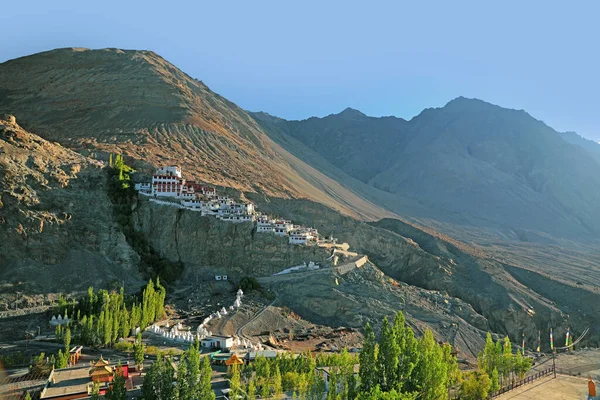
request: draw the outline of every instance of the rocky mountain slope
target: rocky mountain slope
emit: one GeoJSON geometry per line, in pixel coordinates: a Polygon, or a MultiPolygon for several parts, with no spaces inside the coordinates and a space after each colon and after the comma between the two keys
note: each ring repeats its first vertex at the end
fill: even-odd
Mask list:
{"type": "MultiPolygon", "coordinates": [[[[592,326],[591,343],[597,343],[599,328],[595,320],[600,266],[589,247],[557,251],[549,247],[526,247],[529,241],[553,242],[558,237],[595,239],[598,211],[593,205],[598,196],[596,162],[581,146],[567,143],[556,132],[522,112],[506,110],[478,101],[458,99],[441,109],[427,110],[409,122],[395,118],[371,118],[351,109],[326,118],[292,122],[259,113],[252,116],[153,53],[144,51],[62,49],[0,63],[0,111],[15,113],[22,124],[41,138],[20,128],[13,120],[3,121],[0,162],[3,184],[0,233],[0,279],[24,290],[62,290],[74,281],[80,288],[104,278],[139,282],[139,256],[128,244],[114,218],[106,190],[106,178],[97,161],[107,159],[108,152],[121,153],[142,173],[150,172],[154,166],[179,162],[187,176],[226,188],[255,202],[260,210],[318,228],[325,235],[332,234],[371,260],[366,268],[343,275],[329,269],[324,276],[310,276],[293,286],[289,281],[271,283],[285,304],[313,321],[354,326],[406,306],[415,327],[431,326],[446,339],[456,323],[464,344],[488,329],[518,338],[523,331],[533,341],[539,329],[553,327],[559,336],[569,323],[574,331],[592,326]],[[438,233],[431,226],[440,228],[486,246],[468,245],[438,233]],[[355,317],[360,308],[368,308],[368,316],[355,317]],[[406,221],[427,222],[428,229],[406,221]],[[334,313],[328,307],[332,301],[339,305],[334,313]],[[580,298],[591,306],[581,311],[580,298]]],[[[249,225],[226,224],[194,213],[138,199],[132,206],[133,228],[162,258],[183,263],[188,278],[211,279],[212,274],[227,273],[235,279],[247,275],[262,277],[309,260],[330,265],[327,250],[290,246],[282,239],[257,234],[249,225]]]]}
{"type": "Polygon", "coordinates": [[[13,116],[0,119],[0,179],[2,190],[0,194],[0,279],[4,291],[13,292],[19,290],[40,293],[86,289],[90,285],[109,282],[114,279],[132,284],[140,283],[136,267],[137,255],[128,245],[113,218],[111,204],[106,193],[105,176],[101,169],[102,164],[26,131],[19,126],[13,116]]]}
{"type": "Polygon", "coordinates": [[[107,159],[107,152],[120,152],[127,156],[138,170],[150,172],[154,166],[175,163],[183,167],[187,176],[212,184],[248,191],[257,191],[282,197],[302,197],[321,202],[354,217],[376,219],[391,213],[359,196],[277,145],[245,111],[212,91],[202,82],[190,77],[151,51],[126,51],[115,49],[94,50],[84,49],[59,49],[13,60],[0,64],[0,111],[16,115],[24,126],[50,140],[56,141],[86,155],[107,159]]]}
{"type": "Polygon", "coordinates": [[[599,237],[600,210],[595,206],[600,199],[600,167],[596,154],[564,140],[559,133],[522,111],[505,109],[477,100],[459,98],[438,109],[428,109],[409,121],[392,117],[372,118],[350,108],[339,114],[299,121],[287,121],[266,116],[260,113],[253,114],[268,131],[290,136],[306,145],[346,173],[372,187],[398,198],[396,202],[386,201],[385,205],[402,215],[423,217],[458,226],[494,231],[496,237],[520,240],[552,241],[546,236],[581,240],[599,237]],[[426,211],[416,215],[414,203],[421,205],[426,211]]]}

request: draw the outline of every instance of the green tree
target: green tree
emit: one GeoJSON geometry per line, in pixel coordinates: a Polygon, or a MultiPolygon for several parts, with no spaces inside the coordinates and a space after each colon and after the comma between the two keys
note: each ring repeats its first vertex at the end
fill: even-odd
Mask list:
{"type": "Polygon", "coordinates": [[[92,385],[92,389],[90,397],[91,400],[98,400],[100,399],[99,388],[99,383],[95,382],[92,385]]]}
{"type": "Polygon", "coordinates": [[[63,340],[64,348],[66,353],[69,353],[70,351],[71,335],[71,331],[69,327],[67,326],[66,330],[64,331],[63,340]]]}
{"type": "Polygon", "coordinates": [[[60,348],[56,359],[56,368],[61,369],[59,368],[64,368],[68,367],[69,353],[64,353],[60,348]]]}
{"type": "Polygon", "coordinates": [[[121,366],[119,365],[116,372],[115,371],[115,376],[111,385],[108,389],[105,396],[107,400],[126,400],[127,398],[126,380],[121,369],[121,366]]]}
{"type": "Polygon", "coordinates": [[[27,391],[25,395],[24,400],[32,400],[31,396],[29,391],[27,391]]]}
{"type": "Polygon", "coordinates": [[[138,332],[133,346],[134,358],[136,366],[140,369],[143,367],[144,357],[144,346],[142,340],[142,336],[140,332],[138,332]]]}
{"type": "Polygon", "coordinates": [[[272,386],[273,392],[273,396],[276,398],[280,398],[283,392],[282,381],[281,374],[278,366],[275,366],[275,371],[273,375],[272,386]]]}
{"type": "Polygon", "coordinates": [[[230,399],[237,399],[241,394],[241,385],[240,368],[236,365],[232,365],[229,372],[231,377],[230,378],[230,399]]]}
{"type": "Polygon", "coordinates": [[[197,391],[199,399],[206,400],[215,400],[216,397],[212,389],[211,384],[211,378],[212,370],[210,364],[209,357],[205,355],[202,359],[200,370],[200,377],[197,391]]]}
{"type": "Polygon", "coordinates": [[[423,336],[419,341],[418,351],[420,355],[419,360],[413,372],[414,373],[419,386],[418,390],[422,400],[443,400],[448,398],[448,368],[445,363],[442,348],[435,340],[432,331],[426,328],[423,336]]]}
{"type": "Polygon", "coordinates": [[[360,367],[359,371],[361,392],[369,392],[374,389],[378,382],[379,381],[377,367],[377,351],[375,335],[369,323],[365,327],[365,332],[362,350],[359,355],[360,367]]]}
{"type": "Polygon", "coordinates": [[[500,389],[499,378],[499,374],[497,369],[495,367],[490,378],[490,383],[491,383],[490,387],[490,391],[493,392],[495,392],[499,390],[500,389]]]}
{"type": "Polygon", "coordinates": [[[191,400],[194,398],[193,395],[195,391],[195,387],[189,385],[189,374],[188,367],[186,359],[186,353],[181,357],[177,372],[177,398],[180,400],[191,400]]]}
{"type": "Polygon", "coordinates": [[[418,347],[418,342],[414,335],[413,331],[406,323],[403,313],[400,310],[396,315],[394,321],[394,330],[400,353],[398,365],[397,379],[398,385],[396,389],[407,392],[416,391],[418,386],[417,382],[413,378],[413,372],[419,358],[418,347]]]}
{"type": "Polygon", "coordinates": [[[473,371],[468,373],[462,383],[460,391],[460,396],[461,400],[479,400],[487,398],[491,387],[491,380],[485,371],[473,371]]]}
{"type": "Polygon", "coordinates": [[[250,379],[249,383],[248,383],[246,391],[247,397],[250,400],[255,400],[256,396],[256,387],[253,379],[250,379]]]}
{"type": "Polygon", "coordinates": [[[158,354],[157,359],[148,369],[144,378],[142,390],[142,395],[145,400],[174,400],[176,393],[176,389],[173,384],[175,380],[174,377],[174,371],[170,361],[165,358],[162,354],[158,354]]]}
{"type": "Polygon", "coordinates": [[[378,367],[379,383],[382,391],[386,392],[398,387],[399,382],[398,375],[398,367],[400,356],[400,349],[394,328],[389,323],[387,317],[384,317],[381,330],[381,334],[379,343],[378,362],[378,367]]]}

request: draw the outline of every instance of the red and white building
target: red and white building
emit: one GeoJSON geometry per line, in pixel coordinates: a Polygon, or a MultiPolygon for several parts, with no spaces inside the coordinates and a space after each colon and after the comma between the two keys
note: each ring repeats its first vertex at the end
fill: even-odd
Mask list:
{"type": "Polygon", "coordinates": [[[152,190],[151,194],[157,197],[174,197],[179,198],[181,195],[185,181],[182,177],[181,172],[181,168],[178,166],[168,166],[157,169],[155,173],[152,177],[152,190]]]}

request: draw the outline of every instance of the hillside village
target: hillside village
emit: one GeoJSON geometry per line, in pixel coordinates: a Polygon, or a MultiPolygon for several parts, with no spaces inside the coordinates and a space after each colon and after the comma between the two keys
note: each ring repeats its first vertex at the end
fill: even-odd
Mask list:
{"type": "Polygon", "coordinates": [[[256,224],[256,232],[272,234],[276,236],[287,237],[290,244],[301,245],[330,244],[336,244],[336,239],[320,237],[317,229],[293,224],[292,221],[272,217],[257,211],[253,203],[246,201],[237,201],[230,197],[218,195],[216,189],[194,181],[183,178],[181,166],[164,166],[156,170],[152,177],[151,182],[135,183],[135,189],[139,194],[150,197],[150,201],[160,204],[172,206],[199,212],[201,216],[214,216],[222,221],[236,223],[251,222],[256,224]]]}

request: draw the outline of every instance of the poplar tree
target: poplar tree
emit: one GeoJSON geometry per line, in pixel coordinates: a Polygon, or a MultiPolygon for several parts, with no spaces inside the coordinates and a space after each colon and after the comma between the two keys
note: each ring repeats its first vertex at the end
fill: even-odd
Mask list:
{"type": "Polygon", "coordinates": [[[248,399],[251,400],[255,400],[256,396],[256,387],[254,381],[254,379],[250,379],[250,380],[247,386],[246,393],[248,399]]]}
{"type": "Polygon", "coordinates": [[[200,377],[198,386],[197,390],[199,399],[211,400],[215,400],[216,397],[212,389],[211,382],[211,378],[212,370],[210,364],[209,357],[205,355],[202,359],[200,370],[200,377]]]}
{"type": "Polygon", "coordinates": [[[136,339],[133,346],[134,358],[136,365],[139,369],[141,369],[143,365],[144,359],[144,348],[142,340],[142,335],[138,332],[137,336],[136,334],[136,339]]]}
{"type": "Polygon", "coordinates": [[[278,366],[275,366],[275,371],[273,375],[272,387],[273,391],[273,396],[276,398],[280,398],[283,392],[281,374],[278,366]]]}
{"type": "Polygon", "coordinates": [[[189,373],[186,360],[186,354],[184,353],[181,358],[178,366],[177,373],[177,398],[180,400],[193,400],[193,390],[194,386],[190,387],[189,382],[189,373]]]}
{"type": "Polygon", "coordinates": [[[241,383],[240,370],[238,365],[232,365],[230,369],[230,398],[233,399],[237,399],[241,394],[241,383]]]}
{"type": "Polygon", "coordinates": [[[414,372],[418,387],[418,391],[422,400],[444,400],[448,398],[448,372],[445,364],[442,349],[434,339],[432,331],[426,328],[423,336],[419,341],[418,349],[419,353],[419,360],[415,368],[414,372]]]}
{"type": "Polygon", "coordinates": [[[398,376],[398,368],[400,353],[400,347],[394,329],[389,323],[387,317],[384,317],[381,330],[381,335],[379,343],[378,362],[378,367],[379,383],[382,391],[386,392],[398,387],[399,383],[398,376]]]}
{"type": "Polygon", "coordinates": [[[365,327],[365,332],[362,351],[361,351],[359,356],[360,366],[359,372],[360,380],[360,390],[363,392],[369,392],[378,385],[377,356],[377,351],[375,335],[369,323],[367,323],[365,327]]]}
{"type": "Polygon", "coordinates": [[[63,341],[65,352],[68,354],[70,351],[71,335],[71,331],[69,327],[67,326],[63,336],[63,341]]]}
{"type": "Polygon", "coordinates": [[[417,347],[418,343],[411,328],[406,325],[405,317],[401,311],[396,313],[394,321],[394,330],[396,338],[400,351],[400,355],[398,363],[397,378],[398,385],[396,389],[399,390],[412,391],[416,390],[416,382],[412,379],[413,371],[418,361],[418,352],[417,347]]]}
{"type": "MultiPolygon", "coordinates": [[[[176,398],[176,389],[173,384],[174,382],[174,371],[169,360],[166,359],[162,354],[158,354],[157,359],[148,370],[144,378],[142,390],[142,393],[144,400],[172,400],[176,398]]],[[[206,399],[210,399],[208,396],[206,399]]]]}

